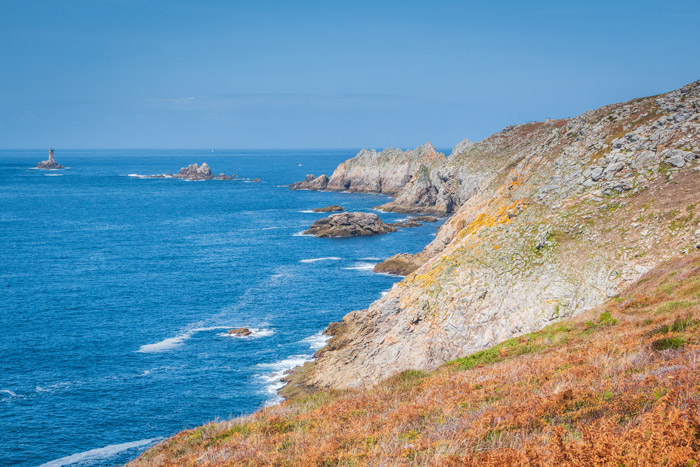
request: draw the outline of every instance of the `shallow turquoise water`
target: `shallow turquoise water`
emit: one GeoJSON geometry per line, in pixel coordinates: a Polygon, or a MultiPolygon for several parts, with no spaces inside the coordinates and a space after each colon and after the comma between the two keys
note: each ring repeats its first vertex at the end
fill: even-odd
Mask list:
{"type": "MultiPolygon", "coordinates": [[[[70,169],[47,172],[31,169],[40,160],[46,159],[46,151],[0,151],[0,433],[0,465],[115,465],[133,458],[156,440],[215,419],[247,414],[274,400],[282,372],[310,358],[323,341],[319,332],[351,310],[365,308],[400,278],[370,273],[374,263],[397,252],[419,252],[437,230],[434,224],[373,238],[319,239],[298,234],[323,214],[304,212],[334,203],[365,212],[389,199],[384,196],[287,190],[283,185],[303,178],[306,173],[331,173],[337,164],[354,155],[356,151],[56,151],[56,159],[70,169]],[[238,173],[240,180],[195,182],[167,179],[139,179],[130,175],[175,172],[185,164],[207,161],[214,172],[238,173]],[[245,339],[226,336],[228,327],[254,327],[254,335],[245,339]],[[262,183],[246,182],[258,176],[262,183]]],[[[399,214],[380,214],[386,221],[407,217],[399,214]]]]}

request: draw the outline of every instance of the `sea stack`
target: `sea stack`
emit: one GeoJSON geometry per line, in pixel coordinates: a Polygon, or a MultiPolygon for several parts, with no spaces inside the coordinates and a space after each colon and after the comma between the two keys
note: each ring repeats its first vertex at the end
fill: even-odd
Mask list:
{"type": "Polygon", "coordinates": [[[49,151],[49,156],[48,160],[42,161],[38,163],[36,167],[40,169],[50,170],[53,169],[62,169],[66,168],[62,165],[57,163],[54,158],[54,150],[52,147],[49,151]]]}

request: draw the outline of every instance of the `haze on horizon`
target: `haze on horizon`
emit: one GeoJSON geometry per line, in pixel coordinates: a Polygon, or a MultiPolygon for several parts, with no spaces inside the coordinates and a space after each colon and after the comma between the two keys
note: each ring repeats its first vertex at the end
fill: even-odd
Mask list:
{"type": "Polygon", "coordinates": [[[0,148],[303,148],[414,147],[430,140],[438,147],[450,147],[465,138],[477,141],[513,123],[573,116],[602,105],[672,90],[700,78],[700,38],[694,26],[700,19],[700,1],[592,1],[576,4],[556,2],[412,2],[384,1],[323,2],[139,0],[38,0],[0,3],[0,148]]]}

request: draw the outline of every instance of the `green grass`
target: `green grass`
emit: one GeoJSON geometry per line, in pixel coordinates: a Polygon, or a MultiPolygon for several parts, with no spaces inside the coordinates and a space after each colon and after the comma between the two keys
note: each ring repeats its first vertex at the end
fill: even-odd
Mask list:
{"type": "Polygon", "coordinates": [[[656,340],[651,344],[652,349],[656,351],[661,351],[671,349],[677,349],[681,347],[685,344],[685,340],[681,338],[675,337],[669,337],[656,340]]]}

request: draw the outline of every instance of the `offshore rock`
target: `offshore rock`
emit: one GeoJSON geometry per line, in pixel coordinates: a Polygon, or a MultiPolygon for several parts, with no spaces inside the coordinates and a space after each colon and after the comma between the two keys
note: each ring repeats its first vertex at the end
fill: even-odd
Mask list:
{"type": "Polygon", "coordinates": [[[314,209],[313,212],[325,213],[326,212],[343,212],[344,208],[340,206],[336,205],[330,205],[330,206],[319,208],[314,209]]]}
{"type": "Polygon", "coordinates": [[[252,334],[252,332],[250,329],[243,327],[244,328],[240,328],[232,329],[228,330],[228,334],[233,335],[239,337],[244,337],[248,336],[252,334]]]}
{"type": "Polygon", "coordinates": [[[139,178],[175,178],[193,181],[210,180],[216,179],[217,180],[233,180],[233,177],[227,175],[221,172],[218,176],[213,175],[209,166],[205,161],[200,167],[197,163],[181,168],[177,174],[172,174],[170,173],[153,175],[139,178]]]}
{"type": "Polygon", "coordinates": [[[357,213],[345,213],[333,214],[327,218],[321,219],[313,223],[310,228],[303,233],[313,235],[317,237],[326,238],[378,235],[396,231],[395,228],[383,222],[381,218],[377,215],[372,213],[357,213]]]}
{"type": "Polygon", "coordinates": [[[40,169],[49,170],[63,169],[66,167],[52,160],[44,160],[46,161],[42,161],[37,164],[36,168],[40,169]]]}

